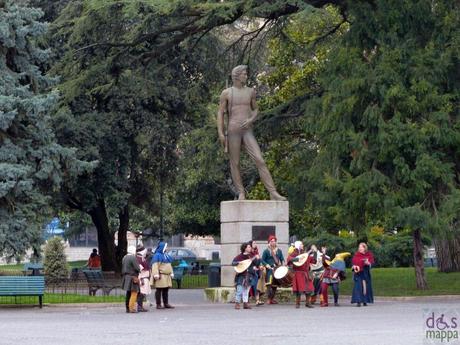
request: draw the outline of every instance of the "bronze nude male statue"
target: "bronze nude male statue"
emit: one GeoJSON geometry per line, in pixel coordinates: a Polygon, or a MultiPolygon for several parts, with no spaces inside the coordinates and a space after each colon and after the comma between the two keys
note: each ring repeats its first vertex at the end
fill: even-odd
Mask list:
{"type": "Polygon", "coordinates": [[[277,191],[270,173],[263,159],[261,151],[253,133],[252,127],[258,113],[258,109],[255,90],[245,85],[248,77],[247,72],[248,67],[245,65],[239,65],[232,70],[232,76],[233,86],[224,90],[220,97],[220,103],[217,118],[217,122],[219,139],[225,150],[229,155],[231,175],[234,184],[237,190],[239,200],[245,200],[245,192],[241,177],[240,168],[240,159],[241,145],[243,144],[248,154],[255,163],[262,181],[270,195],[270,200],[277,200],[284,201],[287,199],[280,195],[277,191]],[[227,134],[224,130],[224,115],[227,110],[228,116],[227,134]]]}

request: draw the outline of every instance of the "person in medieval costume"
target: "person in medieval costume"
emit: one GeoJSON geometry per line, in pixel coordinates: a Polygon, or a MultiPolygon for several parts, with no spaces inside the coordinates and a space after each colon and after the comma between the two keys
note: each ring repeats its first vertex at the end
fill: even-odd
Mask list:
{"type": "Polygon", "coordinates": [[[256,274],[259,264],[259,259],[255,256],[252,255],[253,248],[250,242],[245,242],[240,246],[241,253],[233,259],[232,264],[235,268],[236,273],[235,278],[236,293],[235,298],[235,309],[240,309],[240,303],[243,302],[243,309],[251,309],[249,302],[249,291],[252,285],[253,286],[257,279],[256,274]]]}
{"type": "Polygon", "coordinates": [[[140,267],[138,262],[136,258],[136,248],[133,246],[129,246],[126,254],[122,260],[122,289],[126,291],[125,305],[127,313],[137,313],[137,296],[139,292],[139,281],[138,276],[140,271],[140,267]]]}
{"type": "Polygon", "coordinates": [[[299,241],[294,242],[295,250],[288,256],[287,263],[292,269],[294,273],[292,284],[292,289],[293,293],[296,297],[295,307],[298,308],[300,307],[301,294],[305,294],[305,306],[312,309],[311,298],[314,292],[313,282],[309,274],[311,264],[315,263],[316,260],[312,251],[311,250],[305,253],[303,243],[299,241]]]}
{"type": "Polygon", "coordinates": [[[172,263],[172,257],[166,253],[167,243],[160,241],[155,251],[154,255],[152,259],[151,280],[150,279],[151,285],[157,290],[155,291],[156,307],[158,309],[165,309],[175,308],[169,304],[169,290],[172,286],[172,280],[174,276],[173,272],[172,263]],[[161,300],[163,300],[163,305],[162,307],[161,300]]]}
{"type": "Polygon", "coordinates": [[[346,252],[337,254],[332,261],[326,260],[324,261],[324,265],[325,269],[322,276],[321,283],[321,307],[328,307],[328,287],[331,285],[334,296],[334,305],[339,306],[338,302],[339,296],[339,283],[345,279],[346,266],[344,261],[346,257],[351,255],[350,253],[346,252]]]}
{"type": "Polygon", "coordinates": [[[311,275],[313,279],[314,293],[311,299],[312,305],[316,302],[318,294],[321,297],[321,281],[322,275],[325,269],[323,264],[325,260],[330,260],[330,257],[326,254],[327,250],[327,246],[321,246],[321,251],[317,250],[317,247],[313,244],[311,247],[311,249],[314,254],[316,259],[315,263],[310,265],[310,269],[311,275]]]}
{"type": "Polygon", "coordinates": [[[351,303],[357,303],[358,308],[362,305],[367,306],[367,303],[373,303],[373,293],[371,275],[371,267],[374,263],[374,257],[371,251],[369,251],[366,243],[363,242],[359,244],[358,251],[354,255],[352,259],[353,280],[354,284],[352,295],[351,303]]]}
{"type": "Polygon", "coordinates": [[[250,292],[250,296],[254,297],[256,302],[256,306],[260,306],[264,304],[259,298],[264,294],[266,290],[265,283],[265,268],[262,264],[257,244],[254,240],[248,241],[252,248],[251,257],[256,259],[255,264],[257,265],[257,269],[255,273],[255,278],[251,287],[250,292]]]}
{"type": "Polygon", "coordinates": [[[274,278],[274,270],[278,267],[284,264],[284,257],[282,251],[277,246],[277,239],[274,235],[270,235],[268,239],[268,247],[264,251],[262,255],[262,263],[266,269],[266,282],[267,290],[268,304],[275,304],[279,303],[275,300],[275,296],[277,288],[277,284],[274,278]]]}
{"type": "Polygon", "coordinates": [[[139,280],[139,286],[140,290],[137,299],[138,306],[137,308],[139,312],[147,312],[148,310],[143,307],[143,303],[147,295],[150,295],[151,291],[150,282],[150,265],[147,261],[146,255],[147,251],[142,244],[137,246],[136,251],[136,257],[140,267],[139,280]]]}

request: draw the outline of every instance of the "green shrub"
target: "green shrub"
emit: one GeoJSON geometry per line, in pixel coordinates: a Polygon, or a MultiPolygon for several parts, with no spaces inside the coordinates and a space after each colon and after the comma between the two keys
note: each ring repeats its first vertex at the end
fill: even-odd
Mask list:
{"type": "MultiPolygon", "coordinates": [[[[369,248],[374,254],[376,267],[408,267],[413,265],[413,243],[412,236],[406,232],[402,232],[395,234],[383,234],[382,232],[372,231],[367,238],[369,248]]],[[[333,258],[335,254],[342,252],[349,252],[353,255],[356,251],[361,240],[352,236],[339,236],[324,232],[315,237],[305,238],[304,242],[307,247],[313,243],[317,245],[318,249],[324,245],[327,247],[327,254],[333,258]]],[[[351,256],[346,260],[347,266],[351,262],[351,256]]]]}
{"type": "Polygon", "coordinates": [[[57,237],[53,237],[48,240],[45,246],[44,253],[44,269],[45,279],[47,284],[58,284],[61,282],[66,280],[69,274],[69,269],[64,251],[64,245],[61,238],[57,237]]]}

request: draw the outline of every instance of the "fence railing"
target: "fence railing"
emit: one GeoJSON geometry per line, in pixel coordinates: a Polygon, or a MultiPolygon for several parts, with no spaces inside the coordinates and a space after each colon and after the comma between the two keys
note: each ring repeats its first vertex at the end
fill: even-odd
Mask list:
{"type": "MultiPolygon", "coordinates": [[[[104,278],[108,286],[119,286],[109,290],[111,291],[105,295],[103,289],[97,289],[94,296],[90,295],[90,290],[88,282],[82,271],[83,270],[73,270],[69,277],[58,282],[52,283],[46,281],[45,288],[45,294],[42,301],[46,304],[63,303],[114,303],[123,302],[126,292],[120,288],[121,284],[121,276],[113,272],[103,272],[104,278]]],[[[181,289],[187,289],[206,288],[208,285],[208,266],[204,266],[185,271],[181,283],[181,289]]],[[[0,296],[0,305],[11,305],[16,304],[20,305],[24,304],[37,305],[37,297],[31,296],[0,296]]],[[[24,271],[14,270],[1,270],[0,275],[7,276],[17,275],[20,276],[24,275],[24,271]]],[[[173,289],[178,289],[177,283],[173,281],[173,289]]]]}

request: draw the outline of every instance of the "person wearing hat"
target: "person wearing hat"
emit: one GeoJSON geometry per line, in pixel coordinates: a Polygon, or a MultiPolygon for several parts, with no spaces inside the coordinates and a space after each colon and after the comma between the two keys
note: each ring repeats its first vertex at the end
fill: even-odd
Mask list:
{"type": "Polygon", "coordinates": [[[339,283],[345,279],[345,257],[351,255],[350,253],[338,253],[332,261],[326,259],[323,264],[324,264],[325,269],[322,276],[321,287],[321,307],[328,307],[328,287],[331,286],[333,291],[334,297],[334,305],[339,306],[338,302],[339,294],[339,283]]]}
{"type": "Polygon", "coordinates": [[[126,300],[125,298],[126,312],[129,313],[137,313],[137,297],[139,290],[139,281],[138,276],[140,271],[140,267],[138,262],[136,258],[136,247],[129,245],[127,253],[122,260],[122,289],[126,291],[126,300]]]}
{"type": "Polygon", "coordinates": [[[172,286],[172,280],[174,276],[173,272],[172,263],[172,257],[166,253],[167,243],[162,241],[160,241],[155,251],[155,253],[152,259],[151,285],[156,288],[155,294],[156,302],[156,309],[168,309],[175,308],[169,304],[169,290],[172,286]],[[163,300],[163,307],[161,304],[161,300],[163,300]]]}
{"type": "Polygon", "coordinates": [[[268,300],[268,304],[277,304],[278,302],[274,299],[276,294],[277,286],[273,276],[274,270],[278,267],[284,264],[284,257],[282,251],[277,246],[277,238],[273,235],[268,236],[268,247],[264,251],[262,255],[262,263],[266,268],[266,284],[268,292],[267,295],[268,300]]]}
{"type": "Polygon", "coordinates": [[[232,264],[235,268],[236,273],[235,278],[236,293],[235,298],[235,309],[240,309],[240,303],[243,302],[243,309],[251,309],[249,302],[249,291],[256,281],[256,273],[258,269],[259,261],[258,257],[252,255],[253,248],[250,242],[246,242],[241,245],[240,249],[241,253],[233,259],[232,264]]]}
{"type": "Polygon", "coordinates": [[[146,259],[147,250],[145,249],[143,245],[138,245],[136,249],[136,257],[139,264],[141,270],[139,274],[139,279],[140,285],[139,283],[140,290],[137,298],[138,310],[140,312],[145,312],[149,311],[143,307],[143,303],[145,299],[145,297],[151,293],[150,280],[150,266],[146,259]]]}
{"type": "Polygon", "coordinates": [[[314,292],[313,282],[309,275],[310,265],[316,262],[316,260],[311,249],[305,254],[303,243],[299,241],[294,242],[295,249],[288,258],[287,262],[292,268],[294,275],[292,285],[292,290],[296,297],[296,302],[295,307],[300,308],[301,293],[305,293],[305,306],[309,308],[314,308],[311,304],[311,297],[314,292]]]}

